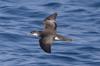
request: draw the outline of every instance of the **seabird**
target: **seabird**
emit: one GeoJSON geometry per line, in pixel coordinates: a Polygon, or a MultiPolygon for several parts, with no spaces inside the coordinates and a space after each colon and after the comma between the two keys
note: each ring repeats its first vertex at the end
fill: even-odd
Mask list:
{"type": "Polygon", "coordinates": [[[39,41],[40,45],[40,46],[45,52],[50,53],[51,53],[51,46],[54,40],[55,41],[60,41],[58,40],[63,41],[72,41],[72,39],[68,38],[66,38],[63,36],[59,34],[57,34],[56,29],[57,31],[57,26],[56,21],[57,13],[55,13],[45,18],[43,24],[44,22],[44,30],[42,31],[35,31],[35,30],[30,33],[35,36],[40,37],[39,41]]]}

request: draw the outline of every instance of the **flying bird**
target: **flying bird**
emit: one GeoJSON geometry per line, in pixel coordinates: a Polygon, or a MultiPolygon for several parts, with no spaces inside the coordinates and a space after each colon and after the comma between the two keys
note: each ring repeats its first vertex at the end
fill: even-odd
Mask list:
{"type": "Polygon", "coordinates": [[[41,49],[43,49],[45,52],[50,53],[51,53],[51,46],[54,40],[55,41],[72,41],[72,39],[68,38],[66,38],[63,36],[59,34],[58,35],[56,29],[57,31],[57,26],[56,21],[57,13],[54,13],[49,16],[45,18],[43,24],[44,22],[44,30],[42,31],[34,31],[36,30],[32,31],[31,30],[31,34],[35,36],[40,37],[39,41],[41,49]]]}

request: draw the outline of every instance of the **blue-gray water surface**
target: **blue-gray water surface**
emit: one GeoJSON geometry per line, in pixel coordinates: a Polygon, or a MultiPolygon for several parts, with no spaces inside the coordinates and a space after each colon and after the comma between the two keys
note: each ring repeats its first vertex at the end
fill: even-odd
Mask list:
{"type": "Polygon", "coordinates": [[[100,66],[100,0],[0,0],[0,66],[100,66]],[[61,41],[57,42],[54,42],[52,46],[52,53],[50,54],[46,53],[41,49],[39,45],[38,38],[35,37],[29,34],[33,30],[42,30],[43,28],[43,22],[44,18],[53,13],[56,12],[58,13],[57,22],[58,27],[57,30],[58,33],[63,35],[66,37],[72,38],[74,40],[71,42],[65,42],[61,41]]]}

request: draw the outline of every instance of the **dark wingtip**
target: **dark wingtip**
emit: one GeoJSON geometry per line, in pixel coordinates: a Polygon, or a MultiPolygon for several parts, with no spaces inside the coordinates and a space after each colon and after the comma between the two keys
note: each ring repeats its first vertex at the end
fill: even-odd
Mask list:
{"type": "Polygon", "coordinates": [[[56,12],[52,14],[47,17],[46,19],[56,19],[57,15],[57,12],[56,12]]]}
{"type": "Polygon", "coordinates": [[[47,53],[51,53],[51,51],[49,51],[43,50],[47,53]]]}
{"type": "Polygon", "coordinates": [[[41,48],[47,53],[51,53],[51,48],[48,48],[44,46],[44,48],[41,48]]]}
{"type": "Polygon", "coordinates": [[[54,13],[50,16],[54,19],[56,19],[57,15],[57,12],[54,13]]]}
{"type": "Polygon", "coordinates": [[[56,11],[55,13],[53,14],[57,16],[58,15],[56,11]]]}

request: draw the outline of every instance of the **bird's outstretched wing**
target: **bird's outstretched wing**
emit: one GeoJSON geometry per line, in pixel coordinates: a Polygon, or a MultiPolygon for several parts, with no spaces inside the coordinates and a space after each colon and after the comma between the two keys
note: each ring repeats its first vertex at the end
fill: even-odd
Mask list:
{"type": "Polygon", "coordinates": [[[43,37],[39,40],[40,46],[45,52],[50,53],[51,53],[51,45],[53,41],[53,37],[49,36],[45,36],[47,37],[43,37]]]}
{"type": "Polygon", "coordinates": [[[57,26],[56,21],[57,13],[55,13],[45,18],[44,23],[45,27],[44,30],[47,30],[56,31],[57,26]]]}

